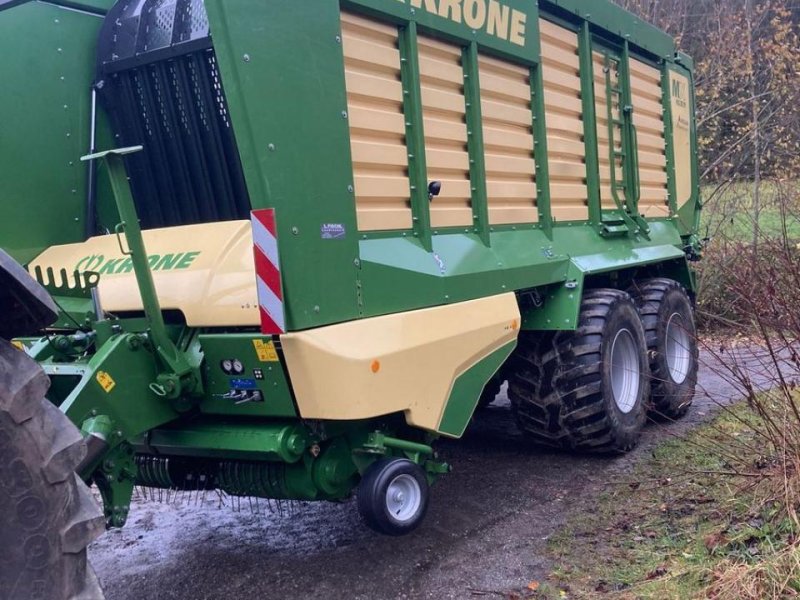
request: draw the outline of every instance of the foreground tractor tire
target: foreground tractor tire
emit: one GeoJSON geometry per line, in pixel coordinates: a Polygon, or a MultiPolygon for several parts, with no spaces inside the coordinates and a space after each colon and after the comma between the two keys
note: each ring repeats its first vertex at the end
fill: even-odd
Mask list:
{"type": "Polygon", "coordinates": [[[44,397],[50,381],[36,363],[4,340],[0,339],[0,515],[0,597],[4,600],[56,600],[75,599],[88,600],[103,597],[86,555],[87,545],[105,529],[102,513],[87,487],[73,471],[85,453],[82,436],[62,412],[44,397]]]}
{"type": "Polygon", "coordinates": [[[631,290],[644,326],[651,373],[651,398],[650,409],[653,416],[669,419],[684,417],[692,402],[697,381],[699,358],[695,324],[692,304],[684,288],[674,280],[660,278],[642,282],[631,290]]]}
{"type": "Polygon", "coordinates": [[[582,303],[577,330],[552,333],[534,333],[522,335],[515,353],[513,373],[509,380],[509,396],[520,428],[527,437],[539,444],[600,453],[612,453],[628,451],[636,445],[646,420],[649,377],[643,327],[630,294],[612,289],[587,290],[582,303]]]}
{"type": "Polygon", "coordinates": [[[419,465],[407,459],[395,458],[388,458],[375,461],[365,472],[359,485],[357,496],[359,512],[365,523],[372,529],[383,534],[396,536],[408,534],[418,527],[424,519],[429,504],[429,486],[425,472],[419,465]]]}

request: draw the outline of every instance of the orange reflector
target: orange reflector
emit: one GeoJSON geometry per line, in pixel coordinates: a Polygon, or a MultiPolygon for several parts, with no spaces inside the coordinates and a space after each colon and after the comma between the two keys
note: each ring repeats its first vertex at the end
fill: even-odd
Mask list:
{"type": "Polygon", "coordinates": [[[374,360],[371,364],[371,372],[376,373],[380,370],[381,366],[380,362],[378,360],[374,360]]]}

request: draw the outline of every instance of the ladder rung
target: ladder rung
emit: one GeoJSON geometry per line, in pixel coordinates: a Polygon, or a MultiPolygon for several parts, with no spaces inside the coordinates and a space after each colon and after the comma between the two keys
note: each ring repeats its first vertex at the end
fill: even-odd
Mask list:
{"type": "Polygon", "coordinates": [[[603,229],[604,235],[616,235],[627,234],[629,230],[628,225],[604,225],[603,229]]]}

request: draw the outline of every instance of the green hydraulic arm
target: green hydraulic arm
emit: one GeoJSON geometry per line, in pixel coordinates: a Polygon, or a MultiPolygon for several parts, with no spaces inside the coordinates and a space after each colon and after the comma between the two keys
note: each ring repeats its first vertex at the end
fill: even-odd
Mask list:
{"type": "Polygon", "coordinates": [[[199,363],[202,358],[182,351],[173,340],[164,321],[147,258],[145,247],[123,160],[124,156],[142,150],[140,146],[86,155],[82,160],[100,160],[106,163],[121,222],[115,227],[120,249],[132,262],[145,314],[144,319],[107,319],[97,298],[97,318],[90,333],[75,338],[90,338],[96,347],[94,353],[65,353],[60,360],[47,360],[53,346],[46,338],[30,350],[50,376],[79,376],[80,380],[60,404],[61,410],[82,430],[87,442],[87,455],[77,470],[82,477],[97,484],[103,499],[108,526],[122,526],[126,520],[136,474],[131,441],[155,428],[175,420],[193,405],[194,398],[202,392],[199,363]]]}
{"type": "Polygon", "coordinates": [[[123,157],[142,150],[143,146],[135,146],[83,156],[81,161],[104,160],[109,173],[113,192],[121,220],[116,227],[116,233],[122,254],[130,257],[141,297],[150,339],[164,367],[164,371],[158,375],[157,381],[151,384],[151,389],[156,395],[172,399],[178,398],[184,393],[191,391],[197,381],[193,374],[193,368],[168,335],[149,265],[138,217],[127,178],[123,157]],[[122,233],[126,238],[128,250],[124,249],[122,242],[122,233]]]}

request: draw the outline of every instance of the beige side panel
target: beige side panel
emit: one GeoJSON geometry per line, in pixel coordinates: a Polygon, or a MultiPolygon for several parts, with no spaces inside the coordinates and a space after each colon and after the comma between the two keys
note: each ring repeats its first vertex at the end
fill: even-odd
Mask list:
{"type": "Polygon", "coordinates": [[[666,171],[666,143],[664,135],[665,129],[663,117],[661,75],[657,69],[632,58],[630,64],[632,97],[634,110],[633,115],[638,137],[640,191],[639,212],[648,217],[665,217],[669,215],[668,193],[666,171]]]}
{"type": "Polygon", "coordinates": [[[545,105],[547,125],[551,207],[553,218],[559,221],[588,219],[588,196],[586,182],[585,152],[577,34],[540,18],[545,105]]]}
{"type": "Polygon", "coordinates": [[[404,411],[408,424],[436,432],[456,378],[489,354],[517,338],[520,315],[514,294],[510,293],[467,302],[350,322],[280,336],[301,416],[307,419],[349,420],[370,418],[404,411]]]}
{"type": "Polygon", "coordinates": [[[345,62],[345,69],[358,227],[362,230],[386,230],[411,228],[412,224],[402,89],[400,81],[400,58],[397,43],[398,35],[397,28],[342,12],[342,39],[345,62]]]}
{"type": "Polygon", "coordinates": [[[429,204],[432,227],[472,226],[473,221],[465,113],[466,107],[464,95],[462,57],[462,49],[458,46],[443,43],[420,35],[418,40],[427,170],[428,181],[440,181],[442,185],[441,194],[429,204]]]}
{"type": "Polygon", "coordinates": [[[678,209],[691,199],[692,193],[692,186],[691,127],[691,101],[689,79],[685,76],[671,71],[670,75],[673,142],[675,157],[674,161],[677,202],[678,209]]]}
{"type": "MultiPolygon", "coordinates": [[[[228,221],[148,230],[142,233],[153,271],[153,280],[162,309],[180,311],[190,327],[219,327],[256,326],[260,323],[254,266],[253,245],[250,221],[228,221]]],[[[140,312],[143,308],[131,262],[121,254],[117,238],[114,234],[93,237],[83,243],[49,247],[28,266],[32,274],[37,266],[45,270],[50,266],[56,273],[63,269],[70,273],[77,269],[99,270],[101,274],[98,287],[103,308],[109,313],[140,312]]]]}
{"type": "Polygon", "coordinates": [[[479,56],[479,69],[489,215],[490,225],[538,222],[538,212],[536,200],[533,123],[529,69],[486,56],[479,56]]]}

